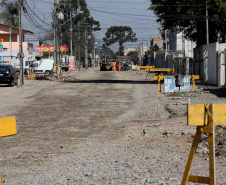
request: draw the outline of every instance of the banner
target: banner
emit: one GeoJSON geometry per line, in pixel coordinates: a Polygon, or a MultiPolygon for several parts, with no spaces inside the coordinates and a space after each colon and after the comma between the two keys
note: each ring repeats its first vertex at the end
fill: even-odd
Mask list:
{"type": "Polygon", "coordinates": [[[184,85],[179,88],[180,87],[176,87],[175,80],[175,78],[174,77],[170,77],[164,78],[164,91],[165,93],[170,92],[186,91],[190,91],[190,76],[184,76],[184,85]]]}
{"type": "Polygon", "coordinates": [[[0,46],[0,53],[4,52],[3,51],[3,46],[0,46]]]}
{"type": "Polygon", "coordinates": [[[74,56],[69,56],[69,71],[73,69],[74,69],[75,65],[74,57],[75,58],[74,56]]]}
{"type": "Polygon", "coordinates": [[[67,46],[60,46],[60,51],[62,52],[66,52],[67,50],[67,46]]]}
{"type": "Polygon", "coordinates": [[[3,46],[3,39],[0,39],[0,46],[3,46]]]}
{"type": "MultiPolygon", "coordinates": [[[[36,52],[54,52],[54,46],[36,46],[36,52]]],[[[67,50],[67,46],[60,46],[60,51],[62,52],[66,52],[67,50]]]]}

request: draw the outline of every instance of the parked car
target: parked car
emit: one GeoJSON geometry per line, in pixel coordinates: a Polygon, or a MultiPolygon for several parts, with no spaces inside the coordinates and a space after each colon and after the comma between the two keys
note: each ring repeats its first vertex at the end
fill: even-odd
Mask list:
{"type": "Polygon", "coordinates": [[[17,85],[18,83],[18,76],[13,66],[11,65],[0,65],[0,84],[7,84],[11,86],[17,85]]]}

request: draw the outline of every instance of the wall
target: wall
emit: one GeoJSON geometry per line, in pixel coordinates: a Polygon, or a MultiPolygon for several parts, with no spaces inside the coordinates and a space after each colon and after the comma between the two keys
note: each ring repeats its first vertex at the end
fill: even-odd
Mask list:
{"type": "Polygon", "coordinates": [[[155,64],[156,68],[165,68],[166,65],[165,60],[165,53],[160,53],[162,54],[158,54],[156,55],[155,64]]]}
{"type": "Polygon", "coordinates": [[[195,50],[195,54],[194,58],[196,63],[199,62],[201,68],[200,69],[200,74],[202,78],[205,77],[205,72],[204,74],[205,69],[203,68],[208,68],[206,69],[207,73],[207,81],[212,84],[215,85],[219,84],[218,83],[218,78],[220,78],[219,86],[220,85],[225,85],[225,55],[224,51],[226,47],[226,45],[225,43],[221,44],[217,43],[212,43],[210,44],[202,46],[204,47],[196,48],[195,50]],[[204,61],[206,55],[207,57],[207,65],[204,65],[204,61]],[[218,59],[219,61],[220,74],[218,76],[218,59]]]}
{"type": "Polygon", "coordinates": [[[196,46],[197,45],[193,42],[184,38],[183,37],[182,32],[178,33],[173,32],[169,32],[169,47],[168,49],[172,51],[182,51],[186,52],[184,53],[186,57],[193,57],[193,50],[196,46]]]}

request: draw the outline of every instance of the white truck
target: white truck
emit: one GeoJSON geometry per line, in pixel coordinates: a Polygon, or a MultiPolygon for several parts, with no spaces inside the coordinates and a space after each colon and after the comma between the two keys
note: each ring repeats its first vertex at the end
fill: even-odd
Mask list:
{"type": "Polygon", "coordinates": [[[53,68],[54,62],[54,60],[50,59],[43,59],[39,61],[37,61],[33,63],[28,67],[30,67],[34,69],[34,73],[39,74],[45,74],[46,76],[50,76],[51,73],[53,68]]]}

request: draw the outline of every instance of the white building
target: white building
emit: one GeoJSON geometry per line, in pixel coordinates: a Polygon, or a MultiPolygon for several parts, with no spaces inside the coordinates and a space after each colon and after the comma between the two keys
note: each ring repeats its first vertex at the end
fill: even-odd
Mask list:
{"type": "Polygon", "coordinates": [[[180,51],[182,53],[183,57],[189,57],[193,58],[193,49],[197,46],[195,45],[197,44],[192,41],[185,39],[182,32],[181,33],[169,32],[169,39],[168,50],[171,51],[178,51],[176,52],[180,51]]]}

